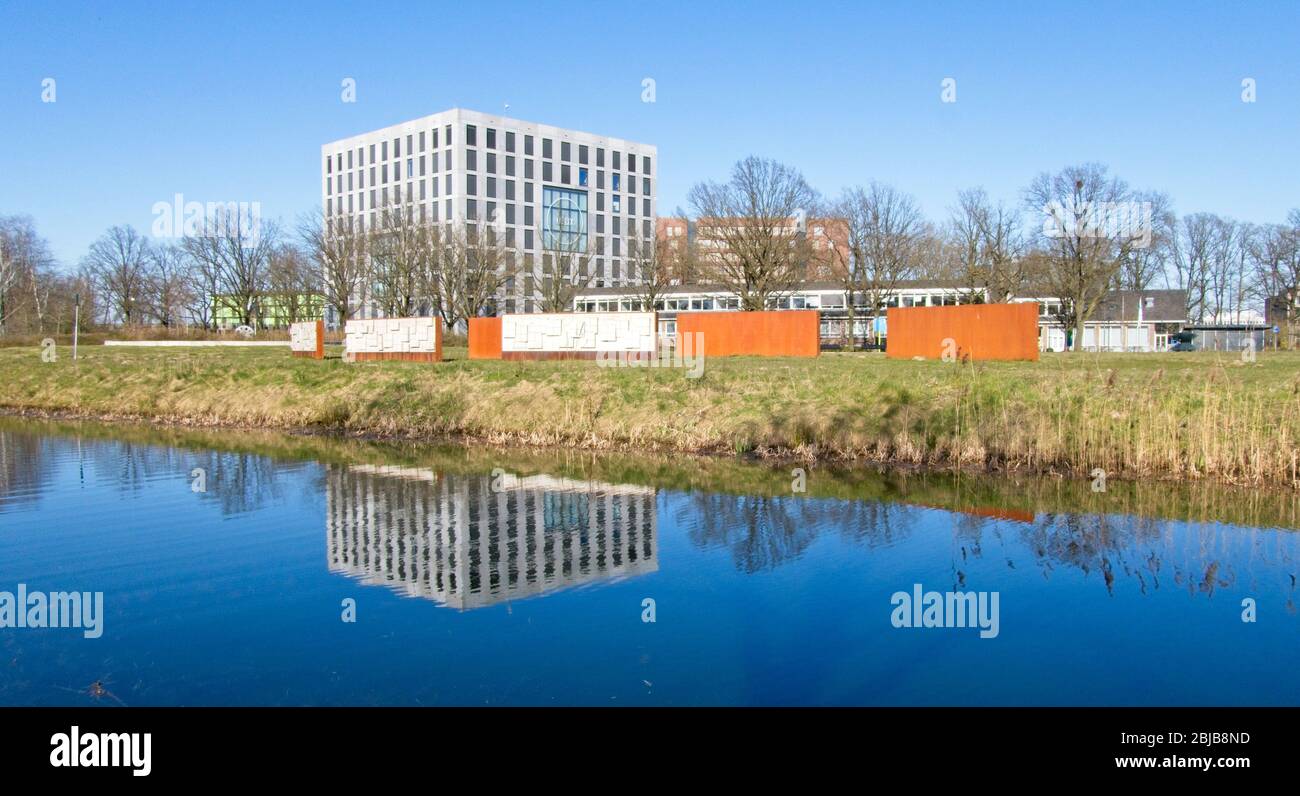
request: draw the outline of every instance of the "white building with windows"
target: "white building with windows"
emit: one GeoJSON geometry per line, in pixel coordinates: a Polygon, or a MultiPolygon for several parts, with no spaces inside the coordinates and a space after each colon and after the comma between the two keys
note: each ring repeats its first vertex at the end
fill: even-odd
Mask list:
{"type": "MultiPolygon", "coordinates": [[[[1090,351],[1146,352],[1167,350],[1173,336],[1185,327],[1185,290],[1156,290],[1134,291],[1108,291],[1084,326],[1083,348],[1090,351]]],[[[866,297],[858,291],[854,295],[853,337],[858,341],[888,338],[887,312],[890,307],[929,307],[986,302],[990,298],[984,293],[974,294],[953,281],[926,279],[900,281],[880,308],[869,308],[866,297]]],[[[820,333],[824,346],[831,347],[848,341],[847,291],[839,283],[810,281],[798,284],[790,293],[772,302],[770,310],[813,309],[820,310],[820,333]]],[[[674,285],[663,289],[655,305],[660,335],[676,335],[676,321],[680,313],[706,311],[740,311],[740,299],[726,288],[704,285],[674,285]]],[[[1065,326],[1063,299],[1030,295],[1012,298],[1011,302],[1034,302],[1038,304],[1039,349],[1043,351],[1065,351],[1074,329],[1065,326]]],[[[622,312],[641,311],[641,292],[635,288],[606,288],[581,291],[574,300],[575,312],[622,312]]]]}
{"type": "MultiPolygon", "coordinates": [[[[508,286],[499,308],[507,312],[534,312],[544,262],[550,252],[572,253],[592,270],[590,284],[599,287],[624,285],[635,279],[628,241],[654,241],[658,160],[654,145],[455,108],[326,144],[321,147],[321,202],[327,219],[334,224],[350,218],[367,230],[373,229],[387,211],[403,208],[424,221],[462,225],[475,234],[489,224],[520,259],[522,275],[508,286]]],[[[374,307],[363,307],[361,317],[373,317],[374,307]]]]}

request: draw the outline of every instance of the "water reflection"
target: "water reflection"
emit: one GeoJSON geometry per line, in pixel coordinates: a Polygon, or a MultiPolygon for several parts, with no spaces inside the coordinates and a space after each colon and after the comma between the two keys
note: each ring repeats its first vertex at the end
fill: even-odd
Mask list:
{"type": "Polygon", "coordinates": [[[479,608],[597,582],[641,575],[658,569],[655,490],[646,487],[573,480],[544,475],[521,477],[500,471],[488,476],[447,476],[428,468],[363,465],[330,465],[326,475],[326,521],[329,570],[460,609],[479,608]]]}

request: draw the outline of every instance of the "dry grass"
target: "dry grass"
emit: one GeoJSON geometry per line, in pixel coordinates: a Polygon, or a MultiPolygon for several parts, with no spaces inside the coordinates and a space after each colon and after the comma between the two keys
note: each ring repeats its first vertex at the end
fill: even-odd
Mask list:
{"type": "Polygon", "coordinates": [[[713,453],[749,453],[946,468],[980,468],[1087,475],[1099,468],[1114,477],[1209,478],[1240,483],[1300,486],[1300,353],[1262,352],[1252,364],[1228,354],[1047,355],[1042,362],[959,364],[886,360],[881,354],[828,354],[814,360],[740,358],[709,360],[702,379],[687,379],[681,369],[599,368],[589,362],[465,362],[463,349],[447,347],[450,361],[436,365],[394,362],[353,364],[290,359],[287,351],[260,349],[200,349],[138,350],[91,347],[73,364],[64,349],[57,363],[42,363],[36,348],[0,350],[0,407],[107,417],[139,417],[191,424],[325,429],[347,433],[415,438],[460,435],[501,443],[713,453]]]}

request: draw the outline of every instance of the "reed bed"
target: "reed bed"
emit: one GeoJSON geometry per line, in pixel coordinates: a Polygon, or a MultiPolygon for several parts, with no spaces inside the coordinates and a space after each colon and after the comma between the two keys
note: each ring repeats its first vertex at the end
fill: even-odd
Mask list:
{"type": "Polygon", "coordinates": [[[38,347],[0,349],[0,406],[12,411],[104,418],[137,418],[196,426],[231,426],[322,430],[341,434],[423,439],[455,435],[500,444],[784,457],[934,469],[1027,472],[1128,479],[1210,479],[1240,484],[1300,486],[1300,352],[1260,352],[1253,363],[1225,353],[1047,355],[1037,363],[954,363],[887,360],[878,353],[827,354],[815,359],[710,359],[698,380],[672,368],[601,368],[589,362],[466,362],[463,348],[448,345],[449,361],[435,365],[397,362],[346,364],[337,359],[297,360],[276,349],[143,349],[83,348],[78,363],[62,348],[58,362],[42,363],[38,347]]]}

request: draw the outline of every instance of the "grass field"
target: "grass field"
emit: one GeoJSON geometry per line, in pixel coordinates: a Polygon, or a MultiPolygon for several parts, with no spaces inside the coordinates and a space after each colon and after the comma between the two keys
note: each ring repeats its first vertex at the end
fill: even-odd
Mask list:
{"type": "Polygon", "coordinates": [[[75,364],[64,347],[57,362],[43,362],[38,347],[0,348],[0,408],[105,418],[142,418],[189,424],[326,430],[351,434],[423,438],[462,436],[500,443],[700,453],[749,453],[933,467],[996,469],[1123,477],[1210,477],[1239,483],[1300,485],[1300,353],[1263,351],[1252,364],[1233,354],[1047,354],[1040,363],[953,363],[888,360],[878,353],[825,354],[817,359],[709,359],[701,379],[689,379],[681,369],[601,368],[590,362],[470,362],[463,348],[446,348],[447,362],[434,365],[396,362],[345,364],[340,359],[300,360],[279,349],[126,349],[86,345],[75,364]]]}

